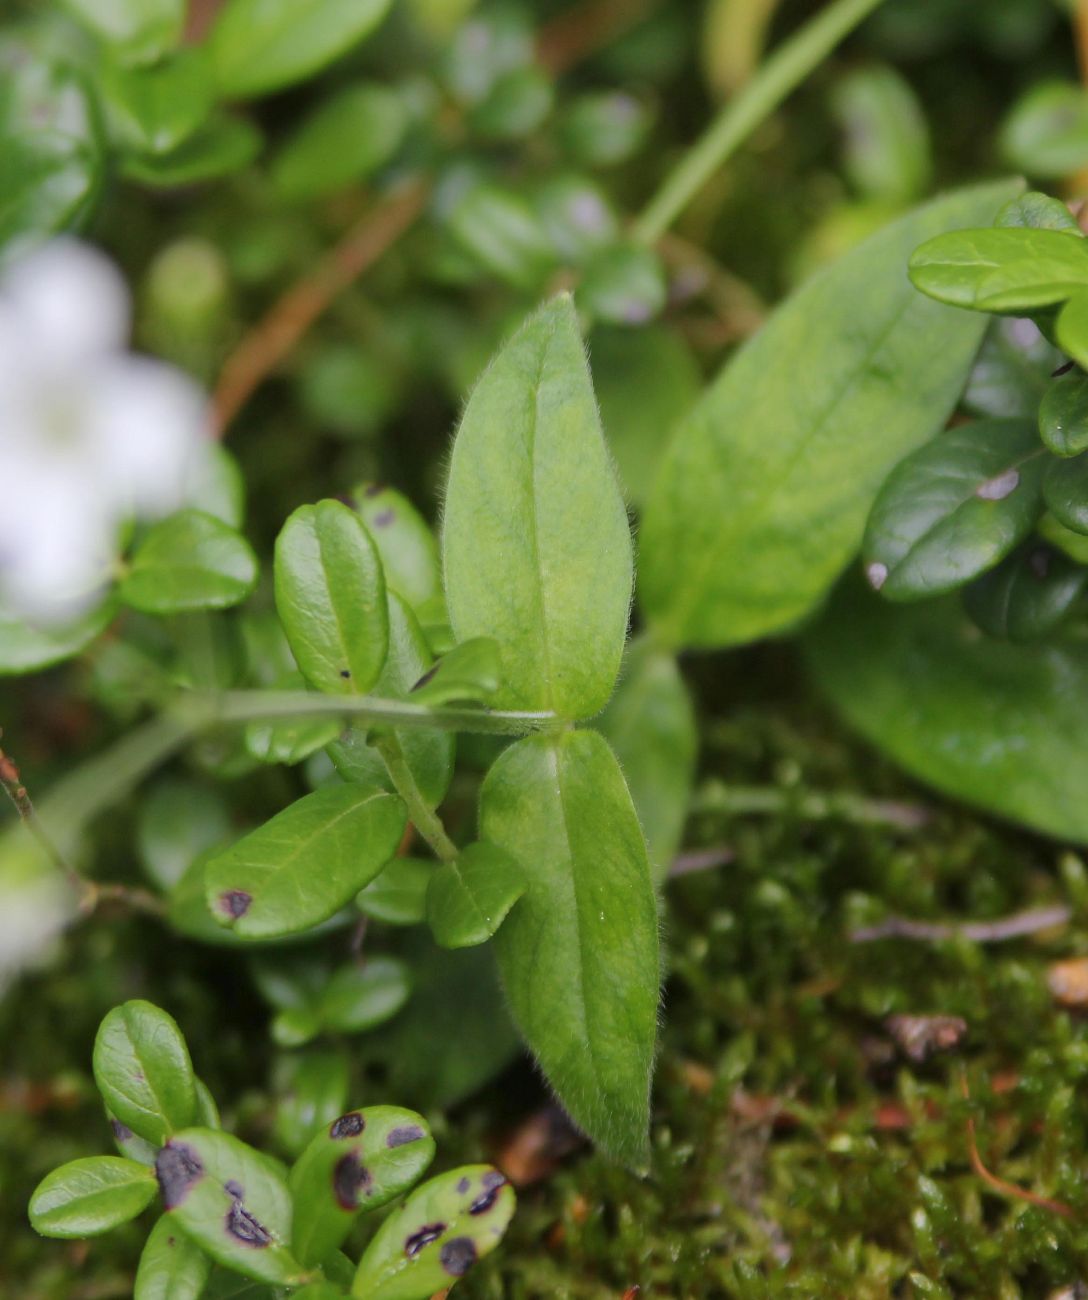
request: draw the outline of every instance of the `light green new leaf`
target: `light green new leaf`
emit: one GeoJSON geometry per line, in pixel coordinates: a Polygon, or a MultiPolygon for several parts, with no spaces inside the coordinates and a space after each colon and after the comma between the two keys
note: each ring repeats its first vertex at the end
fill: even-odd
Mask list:
{"type": "Polygon", "coordinates": [[[263,138],[259,129],[249,120],[222,113],[214,114],[192,135],[176,148],[165,154],[124,154],[120,161],[120,170],[125,177],[152,188],[165,189],[197,184],[239,172],[256,158],[263,144],[263,138]]]}
{"type": "Polygon", "coordinates": [[[478,842],[466,846],[455,861],[443,864],[430,879],[427,895],[427,920],[436,941],[443,947],[453,949],[474,946],[485,942],[496,934],[510,910],[526,890],[525,874],[515,857],[491,844],[478,842]]]}
{"type": "Polygon", "coordinates": [[[415,610],[441,598],[441,579],[438,549],[434,534],[424,518],[408,498],[394,488],[374,482],[360,484],[352,491],[351,498],[379,551],[388,589],[399,595],[415,610]]]}
{"type": "Polygon", "coordinates": [[[862,545],[869,583],[890,600],[910,600],[940,594],[964,583],[997,563],[1028,534],[1042,513],[1042,478],[1047,458],[1032,420],[983,420],[953,428],[911,454],[891,473],[873,505],[862,545]]]}
{"type": "Polygon", "coordinates": [[[916,777],[950,795],[1059,838],[1088,842],[1088,754],[1083,743],[1088,727],[1088,648],[1076,641],[1022,647],[984,637],[970,624],[954,599],[907,606],[893,606],[849,584],[805,638],[807,657],[816,681],[849,724],[916,777]]]}
{"type": "Polygon", "coordinates": [[[425,918],[427,887],[437,865],[431,860],[396,856],[388,863],[379,876],[361,891],[355,900],[357,908],[366,915],[387,924],[402,925],[420,924],[425,918]]]}
{"type": "Polygon", "coordinates": [[[606,741],[594,731],[573,731],[554,737],[527,737],[505,750],[488,773],[481,792],[480,837],[510,852],[522,864],[529,886],[494,940],[503,981],[515,1020],[571,1117],[601,1148],[630,1164],[642,1164],[647,1154],[649,1091],[655,1041],[659,973],[657,913],[645,841],[620,769],[606,741]]]}
{"type": "Polygon", "coordinates": [[[225,1133],[195,1126],[175,1134],[160,1152],[155,1166],[167,1222],[183,1232],[219,1264],[255,1279],[283,1286],[299,1282],[303,1271],[288,1249],[293,1211],[285,1170],[278,1162],[225,1133]]]}
{"type": "Polygon", "coordinates": [[[376,1106],[345,1113],[315,1135],[290,1172],[290,1185],[295,1208],[291,1247],[304,1264],[318,1264],[339,1247],[358,1213],[376,1210],[412,1187],[433,1160],[435,1144],[425,1120],[416,1112],[392,1106],[376,1106]]]}
{"type": "Polygon", "coordinates": [[[1057,456],[1072,457],[1088,449],[1088,376],[1078,370],[1074,370],[1054,380],[1045,391],[1038,409],[1038,423],[1040,436],[1048,448],[1057,456]]]}
{"type": "Polygon", "coordinates": [[[130,1220],[143,1211],[155,1196],[156,1180],[153,1170],[142,1164],[116,1156],[97,1156],[72,1161],[52,1171],[37,1187],[30,1200],[29,1215],[31,1224],[40,1235],[57,1238],[82,1238],[99,1235],[130,1220]]]}
{"type": "Polygon", "coordinates": [[[359,515],[337,501],[327,500],[298,508],[283,526],[275,545],[274,580],[276,606],[293,653],[305,677],[318,689],[331,693],[366,693],[377,681],[388,653],[389,631],[385,584],[378,551],[359,515]]]}
{"type": "Polygon", "coordinates": [[[186,0],[63,0],[65,8],[109,47],[111,55],[134,65],[153,62],[178,44],[181,40],[186,18],[186,0]]]}
{"type": "Polygon", "coordinates": [[[42,670],[72,657],[87,647],[109,624],[117,611],[117,601],[111,597],[72,623],[60,627],[35,628],[11,612],[0,608],[0,676],[24,674],[42,670]]]}
{"type": "Polygon", "coordinates": [[[211,1258],[173,1224],[168,1215],[159,1219],[149,1236],[141,1254],[134,1285],[133,1300],[200,1300],[211,1270],[211,1258]]]}
{"type": "Polygon", "coordinates": [[[247,540],[221,520],[197,510],[183,510],[151,527],[137,547],[118,589],[123,602],[145,613],[163,615],[231,607],[244,599],[254,588],[258,575],[257,559],[247,540]]]}
{"type": "Polygon", "coordinates": [[[532,315],[499,353],[471,395],[453,448],[442,535],[446,590],[452,626],[458,642],[483,635],[499,641],[505,683],[493,702],[499,707],[553,711],[570,719],[591,716],[604,706],[614,687],[626,633],[632,578],[631,543],[627,518],[603,437],[574,308],[568,296],[560,296],[532,315]]]}
{"type": "Polygon", "coordinates": [[[112,132],[123,147],[139,153],[154,155],[169,153],[178,147],[204,123],[213,108],[213,90],[207,58],[198,47],[181,51],[150,67],[124,68],[107,61],[102,69],[100,85],[112,132]]]}
{"type": "Polygon", "coordinates": [[[904,268],[917,242],[939,231],[987,221],[1017,187],[1012,181],[951,194],[926,205],[885,229],[808,282],[728,364],[678,430],[658,475],[641,530],[640,596],[647,615],[661,635],[677,645],[712,647],[741,643],[787,627],[811,611],[855,553],[876,491],[894,464],[941,429],[961,390],[984,327],[985,320],[931,303],[911,287],[904,268]]]}
{"type": "Polygon", "coordinates": [[[1088,367],[1088,292],[1082,289],[1071,297],[1059,313],[1055,325],[1057,341],[1064,351],[1083,369],[1088,367]]]}
{"type": "Polygon", "coordinates": [[[617,691],[596,724],[610,743],[621,766],[646,838],[655,881],[662,882],[680,845],[694,779],[698,745],[698,736],[694,705],[675,658],[644,639],[629,643],[617,691]]]}
{"type": "Polygon", "coordinates": [[[142,1000],[131,1000],[109,1011],[98,1028],[93,1051],[93,1071],[96,1084],[109,1111],[137,1135],[159,1146],[171,1133],[194,1122],[196,1110],[195,1081],[186,1041],[173,1018],[159,1007],[142,1000]]]}
{"type": "Polygon", "coordinates": [[[501,653],[497,641],[488,637],[479,637],[459,643],[449,651],[412,686],[410,697],[414,702],[434,707],[455,703],[468,704],[484,704],[490,701],[502,687],[501,653]]]}
{"type": "Polygon", "coordinates": [[[208,862],[205,871],[206,903],[218,920],[241,938],[267,938],[307,930],[332,916],[375,876],[395,852],[406,824],[406,810],[398,797],[361,786],[340,784],[323,787],[299,800],[208,862]]]}
{"type": "Polygon", "coordinates": [[[1055,518],[1066,528],[1078,533],[1088,535],[1088,453],[1072,458],[1053,461],[1047,469],[1043,482],[1043,492],[1045,504],[1055,518]]]}
{"type": "Polygon", "coordinates": [[[322,0],[318,3],[301,3],[297,0],[228,0],[219,13],[208,40],[222,94],[230,98],[247,98],[264,94],[308,77],[334,61],[369,34],[385,16],[392,0],[322,0]]]}
{"type": "Polygon", "coordinates": [[[938,236],[922,244],[910,258],[910,278],[919,290],[942,303],[984,311],[1024,311],[1061,302],[1088,283],[1088,246],[1077,231],[1008,227],[958,231],[938,236]]]}
{"type": "Polygon", "coordinates": [[[428,1181],[383,1223],[362,1257],[351,1293],[362,1300],[424,1300],[450,1287],[499,1244],[515,1210],[515,1193],[501,1173],[487,1165],[463,1166],[428,1181]]]}

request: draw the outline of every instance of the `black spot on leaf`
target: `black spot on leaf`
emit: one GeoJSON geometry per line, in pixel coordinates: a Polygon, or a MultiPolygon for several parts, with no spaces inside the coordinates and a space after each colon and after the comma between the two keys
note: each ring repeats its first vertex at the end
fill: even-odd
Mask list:
{"type": "Polygon", "coordinates": [[[182,1204],[191,1187],[204,1175],[204,1168],[195,1151],[183,1143],[166,1143],[156,1156],[155,1169],[165,1209],[170,1210],[182,1204]]]}
{"type": "Polygon", "coordinates": [[[425,1225],[406,1239],[405,1244],[405,1253],[410,1258],[414,1258],[426,1246],[438,1239],[446,1229],[446,1223],[437,1222],[425,1225]]]}
{"type": "Polygon", "coordinates": [[[375,482],[368,485],[364,490],[364,497],[368,498],[372,498],[378,495],[385,490],[385,484],[379,482],[375,482]]]}
{"type": "Polygon", "coordinates": [[[470,1204],[469,1213],[474,1216],[484,1214],[492,1208],[498,1197],[504,1181],[500,1175],[500,1181],[489,1186],[484,1182],[484,1191],[470,1204]]]}
{"type": "Polygon", "coordinates": [[[239,918],[247,912],[252,902],[252,894],[240,889],[234,889],[221,892],[219,899],[220,907],[226,914],[235,919],[239,918]]]}
{"type": "Polygon", "coordinates": [[[388,1134],[386,1140],[387,1147],[394,1148],[417,1141],[424,1137],[424,1130],[416,1125],[405,1125],[392,1129],[388,1134]]]}
{"type": "Polygon", "coordinates": [[[358,1112],[350,1112],[336,1119],[330,1127],[330,1138],[335,1139],[341,1139],[356,1136],[365,1129],[365,1120],[363,1115],[358,1112]]]}
{"type": "Polygon", "coordinates": [[[244,1192],[240,1184],[234,1180],[229,1180],[224,1184],[224,1188],[231,1197],[236,1200],[242,1200],[244,1192]]]}
{"type": "Polygon", "coordinates": [[[336,1163],[333,1172],[333,1188],[338,1203],[344,1210],[351,1211],[358,1207],[360,1194],[368,1192],[373,1181],[370,1171],[362,1164],[358,1155],[354,1152],[349,1152],[336,1163]]]}
{"type": "Polygon", "coordinates": [[[350,679],[351,675],[350,670],[346,669],[342,669],[339,674],[342,679],[350,679]]]}
{"type": "Polygon", "coordinates": [[[433,679],[438,670],[439,665],[436,664],[422,675],[414,684],[411,689],[413,691],[421,688],[433,679]]]}
{"type": "Polygon", "coordinates": [[[378,527],[387,527],[394,522],[396,515],[394,510],[390,509],[385,509],[374,515],[371,522],[378,527]]]}
{"type": "Polygon", "coordinates": [[[461,1277],[476,1263],[477,1253],[475,1245],[470,1237],[456,1237],[445,1243],[440,1250],[440,1261],[444,1270],[453,1277],[461,1277]]]}
{"type": "Polygon", "coordinates": [[[462,1194],[466,1193],[469,1189],[471,1184],[468,1177],[462,1177],[456,1185],[456,1190],[462,1194]]]}
{"type": "Polygon", "coordinates": [[[236,1198],[227,1213],[225,1221],[227,1233],[243,1244],[257,1248],[264,1248],[272,1244],[273,1239],[271,1234],[236,1198]]]}

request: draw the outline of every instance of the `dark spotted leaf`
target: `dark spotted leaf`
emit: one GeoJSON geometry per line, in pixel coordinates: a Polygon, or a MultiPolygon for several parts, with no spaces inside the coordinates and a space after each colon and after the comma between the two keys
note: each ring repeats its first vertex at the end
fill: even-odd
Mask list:
{"type": "Polygon", "coordinates": [[[428,1181],[383,1223],[362,1257],[351,1294],[364,1300],[425,1300],[455,1283],[498,1245],[514,1213],[515,1195],[501,1173],[487,1165],[464,1166],[428,1181]]]}
{"type": "Polygon", "coordinates": [[[389,642],[388,612],[382,568],[376,547],[359,516],[339,502],[328,500],[298,508],[288,519],[276,540],[274,573],[276,605],[291,649],[304,676],[319,690],[332,693],[366,693],[378,679],[386,659],[389,642]]]}
{"type": "Polygon", "coordinates": [[[1088,581],[1088,570],[1044,542],[1031,541],[964,590],[964,606],[974,623],[990,636],[1015,642],[1030,642],[1047,636],[1056,630],[1074,606],[1088,581]]]}
{"type": "Polygon", "coordinates": [[[414,702],[434,707],[457,703],[462,704],[485,704],[498,692],[502,684],[501,671],[501,657],[498,643],[490,637],[479,637],[457,644],[417,681],[409,696],[414,702]]]}
{"type": "Polygon", "coordinates": [[[1044,393],[1039,410],[1039,432],[1044,443],[1057,456],[1070,457],[1088,449],[1088,375],[1079,370],[1074,370],[1054,380],[1044,393]]]}
{"type": "Polygon", "coordinates": [[[380,554],[388,589],[399,595],[416,611],[440,600],[442,593],[438,547],[433,532],[421,514],[404,494],[386,485],[371,482],[358,485],[351,494],[355,508],[363,520],[380,554]]]}
{"type": "Polygon", "coordinates": [[[159,1145],[147,1141],[136,1134],[107,1110],[107,1117],[115,1145],[119,1153],[126,1158],[150,1167],[154,1165],[159,1145]]]}
{"type": "Polygon", "coordinates": [[[135,1217],[151,1202],[157,1189],[153,1169],[134,1161],[114,1156],[99,1156],[72,1161],[54,1170],[38,1185],[31,1198],[29,1209],[30,1223],[43,1236],[61,1238],[82,1238],[101,1234],[135,1217]]]}
{"type": "Polygon", "coordinates": [[[302,1270],[289,1251],[292,1210],[285,1169],[276,1161],[222,1131],[194,1127],[175,1134],[160,1151],[155,1167],[167,1221],[179,1229],[220,1264],[255,1279],[278,1284],[291,1284],[299,1280],[302,1270]]]}
{"type": "Polygon", "coordinates": [[[910,258],[910,278],[919,290],[942,303],[984,311],[1002,311],[1018,313],[1063,302],[1079,289],[1088,286],[1088,245],[1078,231],[1022,227],[964,230],[937,236],[921,245],[910,258]]]}
{"type": "Polygon", "coordinates": [[[193,1123],[196,1111],[195,1080],[186,1042],[174,1019],[163,1010],[144,1000],[131,1000],[111,1010],[102,1021],[96,1037],[93,1054],[93,1069],[96,1084],[111,1114],[135,1134],[158,1146],[174,1131],[193,1123]]]}
{"type": "Polygon", "coordinates": [[[413,1111],[390,1106],[377,1106],[342,1114],[315,1135],[290,1172],[290,1187],[295,1207],[292,1248],[303,1264],[317,1264],[339,1247],[358,1213],[377,1209],[411,1188],[432,1161],[436,1147],[424,1118],[413,1111]]]}
{"type": "Polygon", "coordinates": [[[504,850],[483,841],[466,846],[455,861],[443,864],[432,876],[427,890],[427,920],[436,941],[443,947],[453,949],[474,946],[485,942],[496,934],[511,909],[527,888],[525,874],[517,860],[504,850]]]}
{"type": "Polygon", "coordinates": [[[378,877],[362,890],[356,899],[356,906],[366,915],[388,924],[401,925],[419,924],[425,919],[427,886],[437,867],[433,861],[424,859],[395,857],[387,865],[378,877]]]}
{"type": "Polygon", "coordinates": [[[141,1254],[134,1285],[133,1300],[200,1300],[211,1270],[211,1258],[170,1220],[169,1215],[159,1219],[149,1236],[141,1254]]]}
{"type": "Polygon", "coordinates": [[[1043,482],[1043,493],[1046,506],[1057,520],[1065,527],[1077,533],[1088,534],[1088,453],[1073,458],[1056,460],[1048,466],[1043,482]]]}
{"type": "Polygon", "coordinates": [[[406,823],[406,810],[398,797],[361,786],[339,784],[323,787],[299,800],[208,862],[205,871],[206,900],[216,918],[242,938],[267,938],[307,930],[330,917],[376,876],[395,852],[406,823]]]}
{"type": "Polygon", "coordinates": [[[118,589],[121,601],[143,612],[162,615],[229,607],[239,603],[254,589],[258,574],[257,560],[247,541],[220,519],[193,509],[176,513],[151,528],[138,545],[118,589]]]}

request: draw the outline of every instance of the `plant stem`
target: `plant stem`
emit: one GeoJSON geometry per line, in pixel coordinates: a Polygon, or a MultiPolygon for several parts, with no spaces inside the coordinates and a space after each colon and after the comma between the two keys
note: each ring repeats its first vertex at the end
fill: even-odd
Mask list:
{"type": "Polygon", "coordinates": [[[448,863],[456,860],[458,853],[457,847],[448,836],[440,818],[424,797],[405,758],[400,742],[394,733],[388,733],[375,741],[375,746],[382,757],[397,792],[407,806],[411,822],[441,860],[448,863]]]}
{"type": "Polygon", "coordinates": [[[835,0],[771,54],[756,76],[729,102],[667,178],[633,225],[632,233],[639,242],[653,245],[720,166],[819,64],[846,35],[880,4],[882,0],[835,0]]]}
{"type": "Polygon", "coordinates": [[[929,812],[922,807],[888,800],[873,800],[849,793],[830,793],[798,791],[776,787],[731,786],[717,781],[710,781],[697,792],[692,802],[691,812],[733,816],[751,814],[781,814],[792,815],[802,820],[825,820],[838,818],[853,824],[886,827],[901,830],[915,830],[929,822],[929,812]]]}

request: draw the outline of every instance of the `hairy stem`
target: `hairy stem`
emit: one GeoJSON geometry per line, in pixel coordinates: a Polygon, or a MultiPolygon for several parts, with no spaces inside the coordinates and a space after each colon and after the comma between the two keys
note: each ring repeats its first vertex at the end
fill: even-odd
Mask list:
{"type": "Polygon", "coordinates": [[[395,789],[407,806],[411,823],[443,862],[453,862],[458,856],[457,848],[449,837],[440,818],[424,797],[405,758],[401,745],[395,734],[389,733],[375,741],[375,746],[383,759],[395,789]]]}
{"type": "Polygon", "coordinates": [[[881,0],[834,0],[773,53],[758,73],[725,107],[668,176],[634,224],[634,238],[647,245],[656,242],[708,180],[765,119],[788,97],[850,31],[881,4],[881,0]]]}

